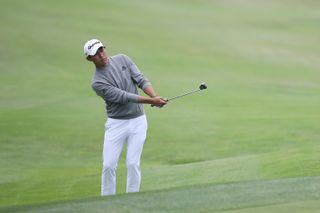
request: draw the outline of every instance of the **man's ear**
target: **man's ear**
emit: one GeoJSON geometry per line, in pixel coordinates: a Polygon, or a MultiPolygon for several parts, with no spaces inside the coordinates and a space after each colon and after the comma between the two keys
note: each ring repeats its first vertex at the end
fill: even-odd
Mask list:
{"type": "Polygon", "coordinates": [[[86,58],[87,60],[92,62],[92,60],[91,56],[89,56],[86,58]]]}

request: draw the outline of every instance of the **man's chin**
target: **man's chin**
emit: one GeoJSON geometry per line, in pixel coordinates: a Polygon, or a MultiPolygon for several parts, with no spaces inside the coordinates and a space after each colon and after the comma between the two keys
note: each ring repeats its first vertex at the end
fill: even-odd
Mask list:
{"type": "Polygon", "coordinates": [[[101,61],[101,66],[106,66],[108,64],[108,60],[105,60],[101,61]]]}

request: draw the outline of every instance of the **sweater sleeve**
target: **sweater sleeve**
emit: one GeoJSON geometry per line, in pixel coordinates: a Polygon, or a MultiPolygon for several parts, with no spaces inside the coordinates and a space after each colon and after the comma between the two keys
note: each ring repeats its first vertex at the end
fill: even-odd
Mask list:
{"type": "Polygon", "coordinates": [[[95,91],[97,95],[102,97],[105,101],[109,102],[120,103],[125,103],[129,102],[138,103],[138,99],[139,95],[127,92],[113,86],[100,82],[94,82],[92,85],[93,90],[95,91]]]}
{"type": "Polygon", "coordinates": [[[144,90],[147,86],[151,85],[150,81],[146,78],[144,76],[136,65],[128,56],[124,55],[126,63],[130,71],[131,78],[133,79],[133,80],[137,85],[140,89],[144,90]]]}

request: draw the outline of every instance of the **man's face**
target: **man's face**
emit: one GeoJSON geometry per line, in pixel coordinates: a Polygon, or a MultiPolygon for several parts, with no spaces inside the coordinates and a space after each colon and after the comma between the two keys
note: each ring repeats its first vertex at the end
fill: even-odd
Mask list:
{"type": "Polygon", "coordinates": [[[97,51],[95,55],[91,56],[88,57],[88,60],[93,62],[98,68],[106,66],[108,63],[108,58],[106,53],[104,49],[104,47],[100,47],[97,51]]]}

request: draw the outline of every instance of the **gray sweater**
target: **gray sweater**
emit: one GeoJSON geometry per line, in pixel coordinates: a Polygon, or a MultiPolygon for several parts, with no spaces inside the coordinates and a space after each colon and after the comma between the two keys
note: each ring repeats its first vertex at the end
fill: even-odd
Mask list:
{"type": "Polygon", "coordinates": [[[120,119],[130,119],[138,117],[144,114],[143,104],[138,103],[138,98],[139,96],[137,86],[143,90],[146,87],[151,84],[143,75],[138,68],[131,59],[127,56],[123,54],[119,54],[111,57],[109,57],[109,62],[105,67],[100,69],[96,68],[95,72],[92,79],[92,87],[96,94],[100,96],[105,100],[106,106],[107,116],[111,118],[120,119]]]}

